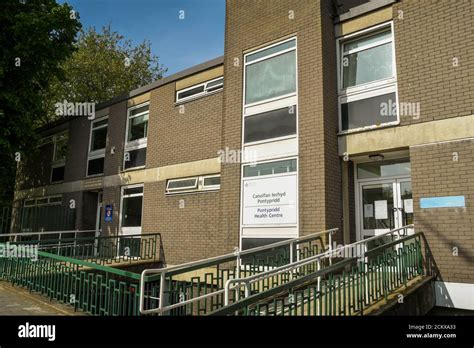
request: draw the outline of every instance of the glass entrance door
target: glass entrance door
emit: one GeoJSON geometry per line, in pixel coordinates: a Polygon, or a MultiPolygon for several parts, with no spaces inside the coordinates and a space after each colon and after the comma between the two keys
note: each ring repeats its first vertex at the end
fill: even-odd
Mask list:
{"type": "Polygon", "coordinates": [[[373,236],[379,235],[394,229],[413,223],[413,206],[411,184],[410,178],[401,178],[399,179],[391,179],[363,182],[359,183],[359,202],[358,206],[359,220],[359,239],[364,239],[373,236]]]}

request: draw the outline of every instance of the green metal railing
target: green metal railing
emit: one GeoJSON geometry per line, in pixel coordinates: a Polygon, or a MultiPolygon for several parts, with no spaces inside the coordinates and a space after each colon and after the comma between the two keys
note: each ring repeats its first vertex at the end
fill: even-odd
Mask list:
{"type": "Polygon", "coordinates": [[[87,261],[99,264],[131,263],[137,260],[158,261],[165,263],[164,252],[161,240],[161,236],[159,233],[136,235],[102,236],[95,236],[96,231],[81,231],[81,234],[76,231],[65,231],[59,234],[59,232],[51,233],[46,232],[37,234],[15,234],[0,236],[0,242],[7,243],[18,246],[38,246],[39,250],[49,253],[87,261]]]}
{"type": "Polygon", "coordinates": [[[38,257],[36,261],[31,258],[19,257],[0,258],[0,278],[27,289],[46,296],[50,299],[54,299],[93,315],[139,315],[139,290],[138,283],[140,278],[139,274],[66,257],[41,251],[38,251],[38,257]]]}
{"type": "MultiPolygon", "coordinates": [[[[309,235],[242,251],[238,250],[234,253],[171,267],[159,269],[148,269],[142,272],[141,289],[142,296],[140,309],[142,313],[147,314],[155,313],[169,315],[205,315],[225,305],[224,290],[227,280],[242,277],[252,276],[280,266],[311,257],[332,248],[332,236],[339,229],[331,229],[309,235]]],[[[252,284],[252,292],[258,292],[265,291],[290,280],[286,274],[271,280],[252,284]]],[[[241,294],[236,291],[231,295],[237,300],[241,294]]],[[[307,271],[312,272],[312,268],[308,267],[307,271]]]]}
{"type": "Polygon", "coordinates": [[[8,281],[14,285],[23,287],[31,291],[73,306],[77,310],[81,310],[93,315],[140,315],[139,308],[139,288],[140,274],[112,267],[108,264],[128,265],[136,261],[144,261],[148,263],[165,263],[161,237],[159,233],[134,236],[87,237],[67,238],[38,238],[39,233],[22,239],[14,235],[2,236],[0,248],[3,253],[0,258],[0,279],[8,281]]]}
{"type": "MultiPolygon", "coordinates": [[[[423,234],[420,232],[415,234],[392,241],[368,251],[364,252],[362,257],[349,257],[311,274],[298,275],[295,279],[264,292],[256,293],[214,311],[213,315],[287,316],[292,315],[363,315],[366,310],[379,301],[388,299],[388,296],[407,286],[409,282],[423,276],[433,276],[437,273],[429,249],[423,234]]],[[[285,272],[291,274],[296,270],[285,272]]]]}

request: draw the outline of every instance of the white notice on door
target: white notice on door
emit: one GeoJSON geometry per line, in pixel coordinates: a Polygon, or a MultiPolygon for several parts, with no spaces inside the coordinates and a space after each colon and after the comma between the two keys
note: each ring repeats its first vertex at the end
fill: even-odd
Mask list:
{"type": "Polygon", "coordinates": [[[379,201],[374,201],[375,207],[375,219],[387,219],[388,217],[387,202],[386,200],[383,200],[379,201]]]}
{"type": "Polygon", "coordinates": [[[370,218],[374,216],[373,213],[373,204],[364,204],[364,218],[370,218]]]}
{"type": "Polygon", "coordinates": [[[405,199],[404,202],[404,209],[405,213],[413,213],[413,200],[411,199],[405,199]]]}

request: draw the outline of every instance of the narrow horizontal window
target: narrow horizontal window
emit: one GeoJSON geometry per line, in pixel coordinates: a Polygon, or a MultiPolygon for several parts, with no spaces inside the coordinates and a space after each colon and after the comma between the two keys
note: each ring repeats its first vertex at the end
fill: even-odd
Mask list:
{"type": "Polygon", "coordinates": [[[244,142],[246,143],[264,140],[296,134],[296,105],[289,107],[275,110],[255,115],[245,117],[244,126],[244,142]]]}
{"type": "Polygon", "coordinates": [[[192,189],[197,188],[197,183],[198,179],[199,178],[196,177],[192,178],[182,179],[170,180],[168,181],[167,190],[170,191],[179,190],[192,189]]]}
{"type": "Polygon", "coordinates": [[[61,196],[57,196],[55,197],[51,197],[49,198],[49,202],[50,204],[57,203],[62,203],[62,198],[61,196]]]}
{"type": "Polygon", "coordinates": [[[343,131],[388,123],[397,121],[396,97],[395,93],[391,93],[341,104],[341,125],[343,131]]]}
{"type": "Polygon", "coordinates": [[[129,169],[131,168],[145,166],[146,162],[146,151],[147,151],[146,147],[134,150],[126,151],[125,155],[124,166],[125,169],[129,169]]]}
{"type": "Polygon", "coordinates": [[[123,195],[126,196],[140,194],[144,193],[143,192],[143,187],[132,187],[130,188],[125,188],[123,191],[123,195]]]}
{"type": "Polygon", "coordinates": [[[222,77],[202,83],[185,89],[177,91],[176,98],[177,102],[190,99],[196,98],[221,89],[223,88],[223,82],[225,78],[222,77]]]}
{"type": "Polygon", "coordinates": [[[104,171],[104,157],[99,157],[101,158],[91,159],[88,162],[88,170],[87,174],[88,176],[102,174],[104,171]]]}
{"type": "Polygon", "coordinates": [[[215,174],[213,175],[200,176],[168,180],[166,188],[166,194],[177,193],[189,193],[203,191],[220,190],[220,174],[215,174]]]}
{"type": "Polygon", "coordinates": [[[269,175],[280,174],[285,173],[296,172],[296,159],[289,159],[291,160],[286,160],[271,162],[263,163],[254,165],[250,165],[244,166],[244,177],[251,177],[269,175]]]}
{"type": "Polygon", "coordinates": [[[131,108],[129,111],[129,115],[130,117],[144,113],[145,113],[149,111],[149,104],[143,106],[135,108],[131,108]]]}
{"type": "Polygon", "coordinates": [[[206,92],[211,92],[222,88],[223,86],[223,78],[219,78],[219,79],[209,82],[206,85],[206,92]]]}
{"type": "Polygon", "coordinates": [[[183,92],[178,93],[178,100],[187,98],[201,93],[205,91],[204,90],[205,86],[203,85],[191,89],[183,92]]]}
{"type": "Polygon", "coordinates": [[[216,176],[212,177],[208,177],[204,178],[204,183],[202,184],[206,187],[207,186],[216,186],[220,185],[220,176],[216,176]]]}
{"type": "Polygon", "coordinates": [[[252,54],[247,55],[246,58],[246,63],[249,63],[256,60],[284,51],[291,48],[295,48],[296,46],[296,42],[293,38],[293,40],[288,41],[271,47],[252,54]]]}

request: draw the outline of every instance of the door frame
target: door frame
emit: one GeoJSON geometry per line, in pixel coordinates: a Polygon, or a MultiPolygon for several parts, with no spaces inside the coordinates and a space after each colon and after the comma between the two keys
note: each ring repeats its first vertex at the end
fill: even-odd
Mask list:
{"type": "MultiPolygon", "coordinates": [[[[354,163],[355,197],[355,210],[356,232],[356,238],[359,242],[364,234],[362,225],[363,221],[362,217],[363,211],[363,207],[361,203],[362,193],[362,186],[381,184],[392,183],[393,187],[394,208],[401,208],[400,182],[411,182],[411,175],[405,175],[389,176],[381,178],[357,179],[357,166],[363,162],[359,163],[354,163]]],[[[397,213],[393,213],[395,221],[394,224],[396,229],[401,220],[401,211],[397,209],[397,213]]],[[[378,235],[375,231],[373,236],[378,235]]]]}

